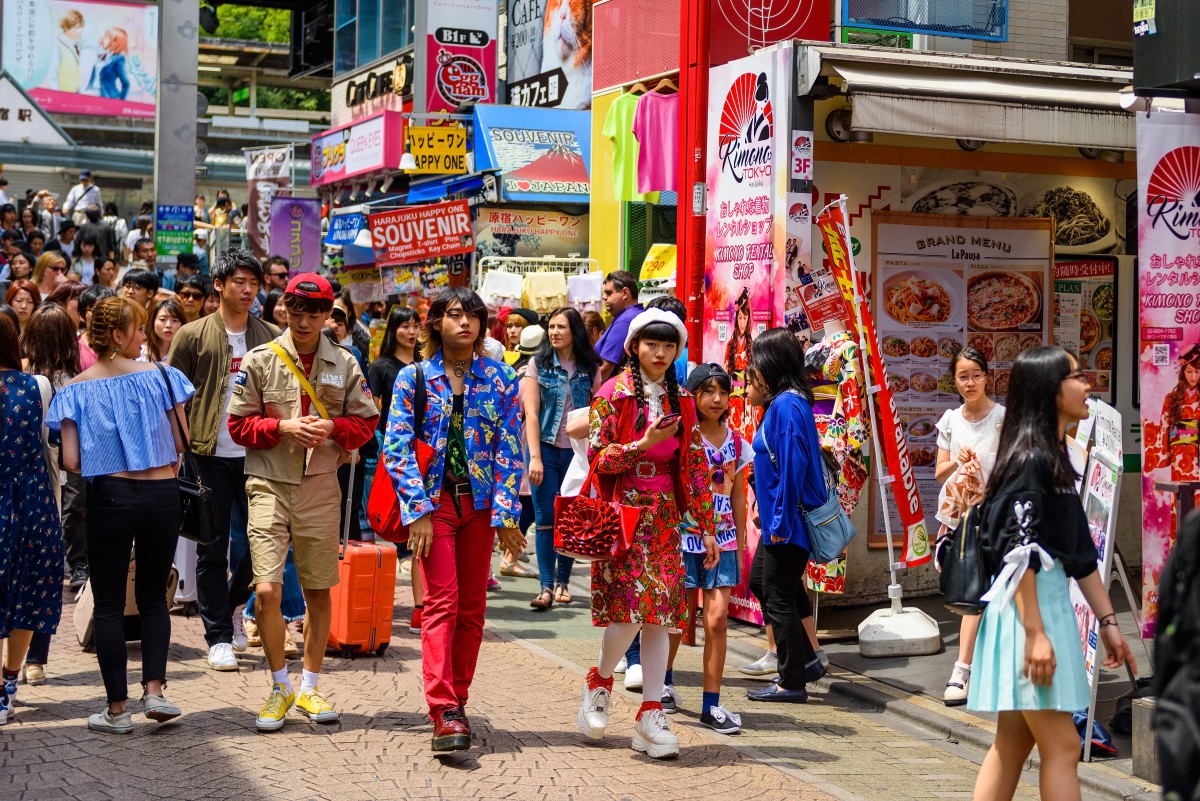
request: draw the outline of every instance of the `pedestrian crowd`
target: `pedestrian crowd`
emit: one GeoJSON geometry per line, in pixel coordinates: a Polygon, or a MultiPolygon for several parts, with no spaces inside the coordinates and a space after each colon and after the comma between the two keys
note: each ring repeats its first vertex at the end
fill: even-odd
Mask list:
{"type": "MultiPolygon", "coordinates": [[[[0,314],[0,518],[15,521],[0,534],[0,639],[4,644],[0,723],[12,713],[22,679],[30,685],[45,682],[50,638],[60,621],[64,575],[74,589],[86,582],[94,603],[95,643],[107,703],[86,724],[98,732],[126,733],[133,729],[126,676],[126,597],[133,553],[134,595],[142,624],[142,713],[161,723],[182,713],[165,695],[172,624],[165,592],[182,523],[178,475],[193,471],[210,495],[214,527],[197,545],[196,584],[210,667],[217,671],[238,670],[237,654],[261,646],[272,676],[255,724],[261,732],[282,728],[292,712],[320,724],[340,719],[321,684],[343,528],[353,539],[375,539],[362,517],[364,460],[379,459],[394,491],[407,541],[414,598],[410,629],[420,633],[425,696],[435,752],[469,749],[468,706],[485,621],[486,593],[502,586],[494,573],[538,580],[530,608],[553,615],[553,608],[577,602],[568,589],[573,567],[558,524],[564,500],[583,492],[633,511],[616,555],[590,563],[592,621],[603,630],[594,665],[583,682],[576,724],[587,739],[606,736],[615,673],[642,696],[631,746],[657,760],[680,753],[668,716],[680,707],[671,670],[693,590],[698,593],[705,636],[700,723],[724,734],[738,733],[742,716],[720,700],[731,589],[741,583],[747,526],[752,519],[762,538],[749,566],[749,585],[765,615],[772,652],[740,669],[778,678],[746,699],[760,703],[804,703],[808,686],[827,672],[803,578],[814,546],[806,514],[840,491],[814,385],[824,381],[801,342],[784,328],[754,337],[739,377],[720,364],[690,364],[684,305],[673,297],[638,303],[638,280],[624,270],[607,274],[603,286],[609,321],[566,307],[539,314],[529,309],[490,309],[477,294],[462,286],[443,289],[424,312],[355,303],[326,277],[291,272],[285,258],[264,263],[236,247],[221,251],[208,268],[216,307],[212,309],[198,269],[175,276],[173,297],[162,295],[151,246],[116,286],[104,284],[104,255],[39,257],[29,277],[17,277],[0,314]],[[748,442],[728,422],[736,398],[744,416],[761,415],[748,442]],[[304,640],[299,687],[294,687],[287,660],[304,640]],[[375,354],[366,322],[381,318],[382,344],[375,354]],[[72,265],[90,265],[92,283],[71,280],[72,265]],[[537,571],[525,566],[526,537],[531,537],[537,571]]],[[[946,483],[937,518],[950,530],[986,495],[1005,501],[989,506],[985,552],[998,567],[1015,548],[1037,548],[1026,572],[1001,577],[1012,586],[981,617],[964,620],[962,645],[945,700],[1000,714],[997,739],[979,781],[994,790],[988,797],[1011,796],[1017,772],[1035,741],[1045,760],[1066,759],[1068,732],[1077,757],[1078,739],[1067,713],[1088,705],[1066,577],[1076,578],[1100,620],[1110,666],[1131,660],[1095,571],[1097,561],[1076,496],[1073,474],[1062,449],[1066,427],[1085,416],[1088,387],[1072,356],[1053,346],[1023,354],[1015,366],[1007,413],[983,394],[988,368],[982,353],[962,350],[949,366],[965,403],[939,422],[938,478],[946,483]],[[1012,522],[1014,503],[1033,511],[1012,522]]],[[[1067,799],[1074,770],[1042,771],[1067,799]]],[[[25,275],[20,253],[8,250],[8,265],[25,275]]]]}

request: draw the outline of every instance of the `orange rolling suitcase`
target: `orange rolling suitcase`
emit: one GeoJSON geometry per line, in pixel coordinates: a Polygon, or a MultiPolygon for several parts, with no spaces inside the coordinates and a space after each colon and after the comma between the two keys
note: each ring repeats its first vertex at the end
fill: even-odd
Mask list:
{"type": "MultiPolygon", "coordinates": [[[[351,518],[350,499],[348,494],[346,514],[340,541],[339,565],[340,581],[332,590],[332,620],[327,647],[346,657],[370,652],[382,657],[390,644],[397,565],[397,552],[393,546],[348,540],[348,525],[351,518]]],[[[349,486],[353,487],[354,462],[352,462],[349,486]]]]}

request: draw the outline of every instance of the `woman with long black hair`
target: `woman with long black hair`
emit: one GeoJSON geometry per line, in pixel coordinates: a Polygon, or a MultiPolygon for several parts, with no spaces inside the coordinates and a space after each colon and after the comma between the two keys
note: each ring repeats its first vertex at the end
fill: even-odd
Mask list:
{"type": "Polygon", "coordinates": [[[806,672],[824,673],[802,621],[813,613],[803,582],[811,546],[801,509],[819,507],[827,498],[821,447],[812,408],[813,395],[807,376],[804,347],[788,329],[776,328],[763,333],[753,343],[747,369],[746,396],[748,402],[765,410],[753,440],[755,481],[762,536],[751,570],[750,588],[761,603],[765,619],[771,624],[777,645],[779,681],[764,689],[746,692],[755,701],[801,703],[807,701],[806,672]]]}
{"type": "Polygon", "coordinates": [[[1065,441],[1067,428],[1090,415],[1086,402],[1091,388],[1076,359],[1060,347],[1050,345],[1022,353],[1014,363],[995,467],[988,483],[981,527],[984,564],[1000,574],[988,594],[975,649],[968,699],[969,710],[999,713],[996,738],[983,763],[975,788],[975,798],[1012,799],[1029,752],[1036,743],[1041,760],[1040,798],[1067,801],[1081,798],[1078,778],[1079,738],[1071,714],[1088,706],[1091,697],[1068,579],[1074,578],[1097,617],[1107,656],[1103,664],[1111,669],[1133,662],[1097,568],[1097,554],[1075,484],[1077,477],[1068,458],[1065,441]]]}
{"type": "Polygon", "coordinates": [[[554,504],[574,455],[567,430],[567,414],[573,410],[588,407],[599,376],[600,360],[589,339],[582,316],[574,308],[564,307],[551,312],[548,322],[548,335],[535,357],[528,362],[521,390],[529,456],[528,475],[535,505],[536,547],[541,589],[530,605],[536,609],[547,609],[554,603],[568,603],[572,600],[567,588],[573,560],[557,553],[554,548],[554,504]]]}

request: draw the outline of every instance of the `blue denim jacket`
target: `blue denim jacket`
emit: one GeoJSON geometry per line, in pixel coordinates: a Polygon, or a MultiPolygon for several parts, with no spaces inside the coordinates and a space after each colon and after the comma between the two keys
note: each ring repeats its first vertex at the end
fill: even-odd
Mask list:
{"type": "MultiPolygon", "coordinates": [[[[510,366],[482,356],[475,356],[464,378],[464,438],[467,452],[469,480],[475,509],[491,508],[491,525],[498,528],[518,528],[521,509],[519,492],[522,452],[517,438],[519,402],[516,374],[510,366]]],[[[427,388],[427,402],[420,439],[434,446],[436,454],[426,476],[419,474],[413,442],[415,366],[407,366],[397,375],[384,437],[383,460],[398,494],[403,524],[409,525],[438,507],[444,472],[450,419],[453,407],[453,392],[445,370],[443,356],[441,351],[421,363],[427,388]]]]}
{"type": "MultiPolygon", "coordinates": [[[[560,360],[557,352],[552,352],[552,365],[543,368],[541,364],[537,364],[537,375],[540,387],[539,425],[540,439],[543,443],[553,445],[564,416],[565,397],[564,388],[568,383],[566,370],[560,366],[560,360]]],[[[592,396],[592,377],[582,370],[575,370],[569,381],[569,389],[574,409],[589,408],[592,396]]]]}

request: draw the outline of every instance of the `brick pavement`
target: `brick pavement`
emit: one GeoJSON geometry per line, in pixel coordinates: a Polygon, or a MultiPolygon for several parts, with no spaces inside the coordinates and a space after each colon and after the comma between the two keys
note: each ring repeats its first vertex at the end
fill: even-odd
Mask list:
{"type": "MultiPolygon", "coordinates": [[[[135,732],[127,737],[88,732],[84,718],[104,705],[95,657],[77,649],[68,602],[52,649],[46,686],[20,688],[15,719],[0,729],[0,800],[15,801],[178,799],[399,799],[444,798],[592,800],[707,797],[826,801],[831,797],[811,786],[795,771],[771,769],[698,727],[677,726],[683,752],[676,762],[655,762],[628,748],[636,704],[618,703],[607,738],[601,745],[586,744],[574,727],[580,687],[578,673],[537,651],[491,632],[485,639],[469,711],[476,734],[475,747],[469,752],[438,758],[429,752],[430,725],[425,714],[419,676],[419,638],[397,625],[389,652],[383,658],[327,659],[323,684],[344,716],[339,725],[318,727],[294,716],[280,733],[258,734],[252,720],[269,686],[261,651],[253,649],[240,657],[240,673],[217,673],[207,669],[200,619],[175,617],[167,695],[186,712],[177,722],[159,727],[135,713],[135,732]]],[[[407,621],[410,598],[406,581],[397,590],[397,621],[407,621]]],[[[131,645],[131,694],[137,694],[138,649],[131,645]]]]}

